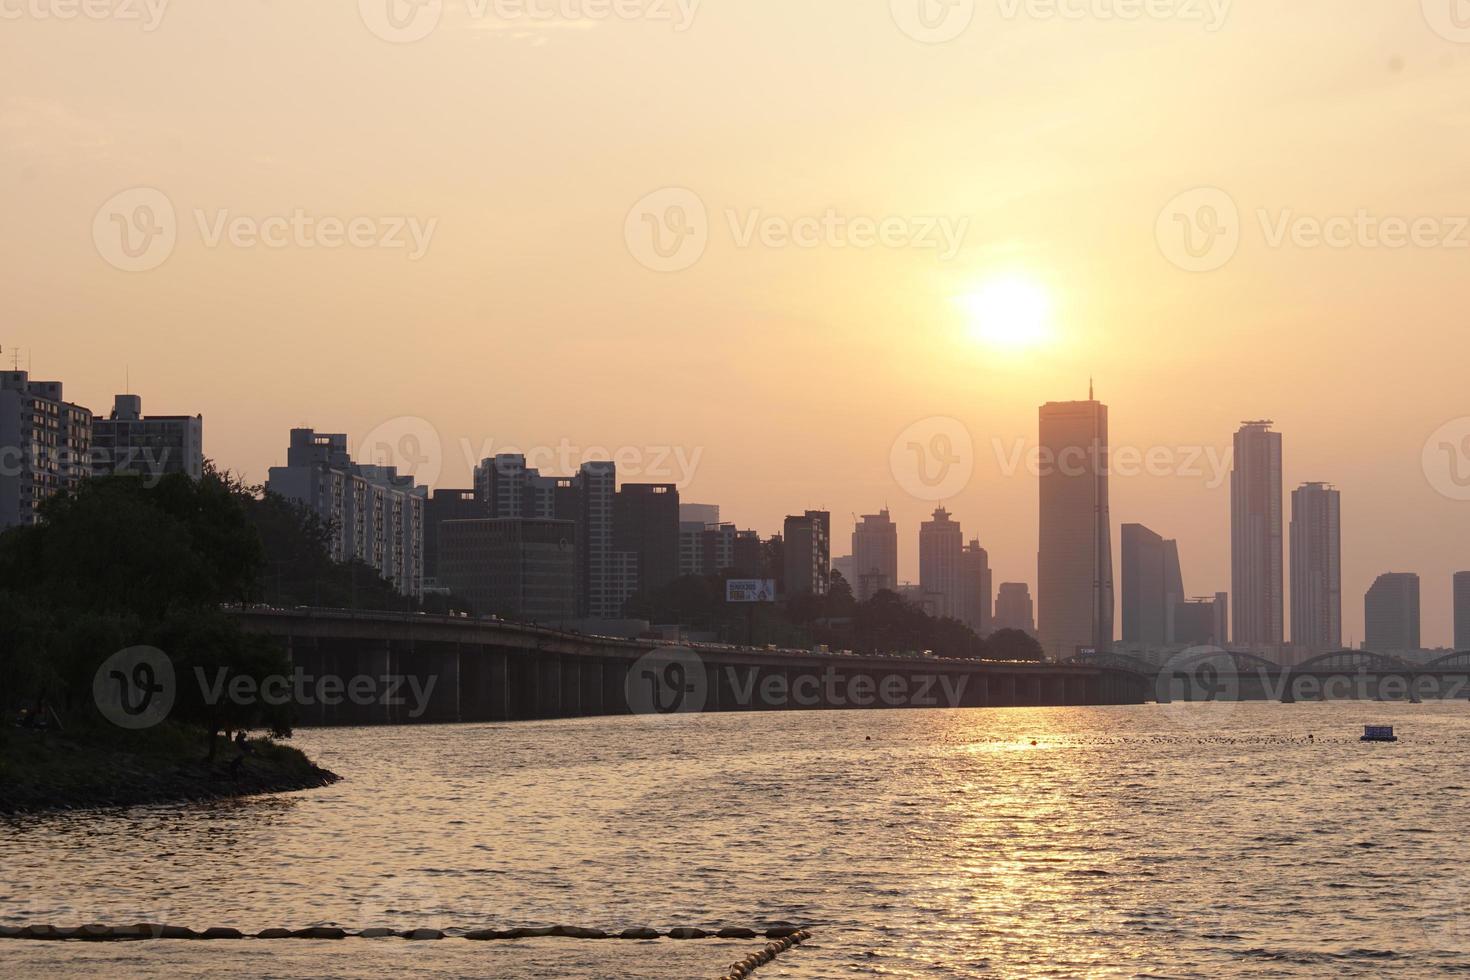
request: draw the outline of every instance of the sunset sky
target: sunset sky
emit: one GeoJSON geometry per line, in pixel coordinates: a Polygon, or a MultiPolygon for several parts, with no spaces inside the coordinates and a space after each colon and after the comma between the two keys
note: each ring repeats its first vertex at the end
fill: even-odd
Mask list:
{"type": "Polygon", "coordinates": [[[594,12],[583,19],[520,17],[524,4],[447,3],[424,38],[393,37],[375,2],[176,4],[154,23],[141,0],[104,19],[38,17],[61,0],[0,3],[0,173],[7,191],[0,263],[6,306],[0,346],[102,414],[129,376],[148,413],[203,413],[207,455],[260,481],[285,455],[288,427],[438,434],[437,486],[466,486],[478,450],[543,446],[675,448],[697,464],[683,499],[721,504],[724,519],[772,534],[785,514],[818,507],[834,512],[834,556],[847,553],[852,514],[890,506],[900,524],[900,574],[917,578],[917,530],[935,503],[916,497],[890,463],[899,433],[929,418],[960,419],[974,444],[974,476],[946,503],[989,550],[997,581],[1036,581],[1036,479],[999,459],[1034,441],[1041,402],[1085,397],[1089,375],[1111,410],[1112,445],[1198,455],[1201,475],[1115,477],[1112,521],[1143,523],[1180,543],[1188,592],[1229,589],[1229,487],[1210,471],[1242,419],[1272,418],[1285,438],[1286,493],[1305,480],[1333,482],[1343,493],[1344,639],[1362,641],[1363,593],[1379,572],[1416,571],[1423,577],[1425,645],[1450,643],[1450,573],[1470,567],[1470,505],[1422,458],[1433,433],[1467,436],[1470,284],[1470,31],[1459,37],[1434,1],[1234,3],[1214,25],[1207,0],[1160,3],[1178,16],[1119,20],[1112,0],[1048,4],[985,0],[952,39],[925,44],[905,0],[707,1],[624,0],[650,16],[622,20],[561,0],[538,9],[594,12]],[[129,272],[98,238],[108,201],[133,188],[154,188],[175,210],[176,244],[154,268],[129,272]],[[282,248],[212,235],[229,221],[296,215],[371,223],[374,243],[400,223],[428,234],[422,248],[336,247],[292,237],[282,248]],[[1238,208],[1238,251],[1218,268],[1196,272],[1169,237],[1171,202],[1218,201],[1220,191],[1238,208]],[[704,207],[704,251],[686,268],[662,272],[638,238],[644,202],[688,201],[704,207]],[[1338,246],[1311,243],[1310,222],[1359,215],[1421,223],[1420,241],[1393,248],[1360,225],[1338,246]],[[781,226],[832,213],[846,229],[807,245],[779,244],[781,226]],[[886,222],[908,240],[862,248],[840,236],[886,222]],[[951,255],[937,229],[964,230],[951,255]]]}

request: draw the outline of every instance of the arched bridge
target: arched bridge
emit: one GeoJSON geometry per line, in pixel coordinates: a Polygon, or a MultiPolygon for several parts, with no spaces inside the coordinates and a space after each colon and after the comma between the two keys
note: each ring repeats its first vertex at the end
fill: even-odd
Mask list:
{"type": "Polygon", "coordinates": [[[814,709],[1051,706],[1143,703],[1151,688],[1136,672],[1104,665],[998,662],[748,648],[721,644],[666,645],[655,641],[604,637],[487,619],[310,608],[284,609],[257,607],[233,610],[247,631],[281,638],[290,654],[297,711],[303,725],[492,721],[638,713],[814,709]]]}

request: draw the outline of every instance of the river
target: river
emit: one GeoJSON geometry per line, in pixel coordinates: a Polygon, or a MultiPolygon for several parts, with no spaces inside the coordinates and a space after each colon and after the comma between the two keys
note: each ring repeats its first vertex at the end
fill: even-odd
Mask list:
{"type": "MultiPolygon", "coordinates": [[[[816,937],[757,974],[778,977],[1421,976],[1470,972],[1470,877],[1460,852],[1470,823],[1470,704],[1340,702],[931,711],[783,712],[433,727],[303,730],[294,742],[345,780],[312,792],[216,803],[29,817],[0,824],[0,924],[162,921],[248,929],[326,924],[456,929],[564,923],[620,930],[629,926],[811,924],[816,937]],[[1398,744],[1360,744],[1363,724],[1396,724],[1398,744]]],[[[0,943],[0,970],[28,974],[355,976],[410,972],[417,975],[713,977],[759,943],[665,940],[652,944],[560,940],[484,943],[449,941],[0,943]]]]}

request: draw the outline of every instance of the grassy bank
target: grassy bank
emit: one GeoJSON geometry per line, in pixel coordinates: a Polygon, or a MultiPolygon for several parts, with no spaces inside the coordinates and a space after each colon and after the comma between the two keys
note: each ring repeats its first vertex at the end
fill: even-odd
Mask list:
{"type": "Polygon", "coordinates": [[[251,740],[249,753],[236,765],[241,751],[221,738],[214,761],[206,761],[207,740],[201,730],[177,723],[166,723],[145,731],[126,733],[110,726],[61,732],[9,728],[0,730],[0,813],[10,813],[190,801],[306,789],[333,783],[340,777],[313,764],[301,751],[269,740],[251,740]]]}

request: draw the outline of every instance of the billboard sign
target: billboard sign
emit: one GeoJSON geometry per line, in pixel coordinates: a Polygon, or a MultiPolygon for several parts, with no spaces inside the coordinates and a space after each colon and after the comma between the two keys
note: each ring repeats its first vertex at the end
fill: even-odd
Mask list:
{"type": "Polygon", "coordinates": [[[770,603],[776,601],[776,592],[775,581],[770,579],[731,579],[726,583],[726,598],[728,603],[770,603]]]}

